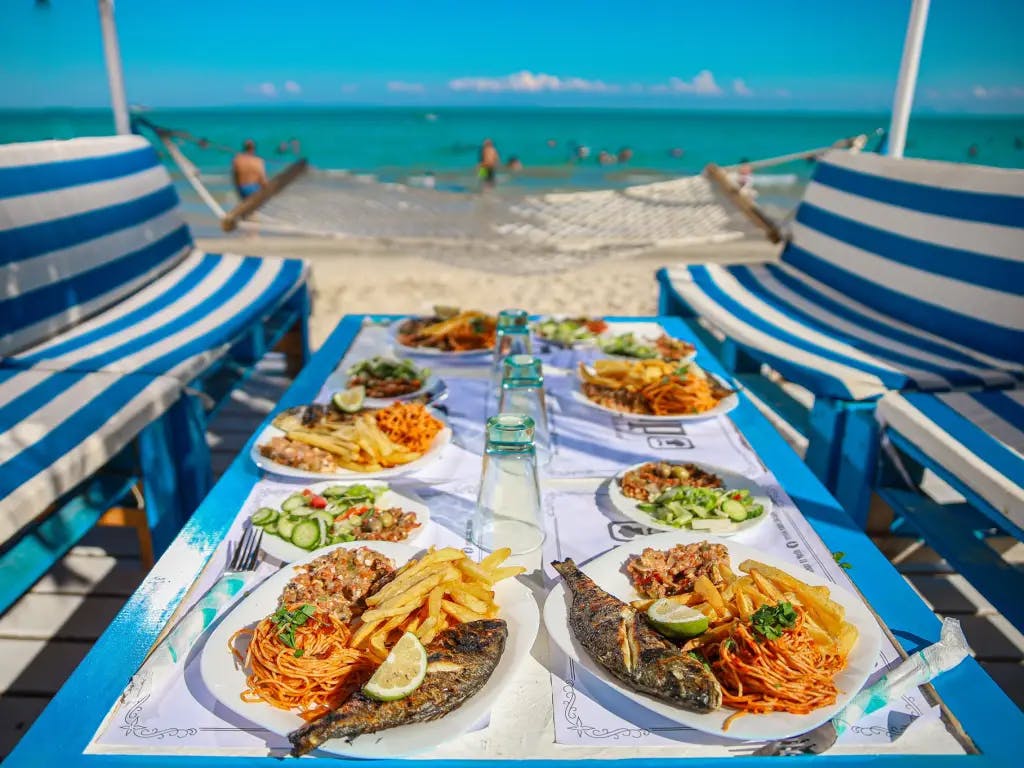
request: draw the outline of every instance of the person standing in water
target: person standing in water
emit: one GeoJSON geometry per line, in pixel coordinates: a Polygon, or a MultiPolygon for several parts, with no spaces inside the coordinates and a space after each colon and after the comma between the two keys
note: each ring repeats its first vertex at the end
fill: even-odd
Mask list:
{"type": "Polygon", "coordinates": [[[252,139],[246,139],[243,145],[243,150],[234,157],[232,163],[232,176],[235,188],[239,196],[243,200],[267,185],[267,180],[264,160],[256,154],[256,145],[252,139]]]}
{"type": "Polygon", "coordinates": [[[484,188],[491,188],[495,186],[497,170],[500,164],[500,156],[493,142],[490,138],[486,138],[482,144],[479,153],[479,160],[477,168],[478,175],[484,188]]]}

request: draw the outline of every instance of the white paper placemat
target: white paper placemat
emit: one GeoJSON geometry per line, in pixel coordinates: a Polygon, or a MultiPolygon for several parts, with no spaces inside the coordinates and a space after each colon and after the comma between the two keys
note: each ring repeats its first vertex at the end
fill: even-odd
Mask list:
{"type": "MultiPolygon", "coordinates": [[[[594,350],[552,350],[543,355],[555,449],[551,462],[542,471],[547,537],[542,552],[516,559],[531,571],[524,578],[542,604],[551,580],[550,559],[572,556],[582,563],[620,543],[645,534],[647,530],[614,510],[603,487],[608,477],[630,464],[653,459],[705,462],[745,474],[770,491],[775,507],[771,520],[742,535],[744,541],[840,583],[849,581],[818,537],[728,418],[672,425],[604,414],[576,403],[567,394],[575,384],[575,362],[594,358],[594,350]]],[[[664,721],[606,687],[549,645],[543,628],[530,659],[520,671],[487,723],[419,758],[547,759],[704,756],[746,754],[757,746],[718,739],[664,721]]],[[[198,646],[191,654],[182,676],[160,690],[148,691],[111,711],[86,751],[103,753],[223,755],[282,755],[289,749],[286,740],[250,724],[218,706],[198,676],[198,646]]],[[[450,391],[441,408],[454,431],[454,440],[437,462],[390,483],[411,489],[428,503],[437,529],[436,544],[466,547],[465,529],[474,506],[483,446],[483,422],[488,410],[489,357],[449,364],[430,358],[417,359],[446,381],[450,391]]],[[[916,690],[898,706],[878,712],[846,733],[830,754],[858,752],[960,753],[964,752],[916,690]]],[[[224,569],[229,542],[239,540],[246,518],[258,507],[285,497],[303,484],[267,476],[251,490],[224,542],[218,547],[182,609],[199,598],[224,569]]],[[[348,367],[361,358],[393,351],[386,327],[366,325],[316,399],[326,402],[348,367]]],[[[899,660],[894,648],[884,639],[877,669],[899,660]]],[[[280,564],[267,561],[259,570],[268,576],[280,564]]]]}

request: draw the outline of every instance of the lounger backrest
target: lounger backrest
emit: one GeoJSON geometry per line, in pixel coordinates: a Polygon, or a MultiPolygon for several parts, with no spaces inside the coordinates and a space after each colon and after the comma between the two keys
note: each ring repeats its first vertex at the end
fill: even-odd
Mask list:
{"type": "Polygon", "coordinates": [[[0,145],[0,355],[9,354],[41,341],[106,308],[174,266],[191,248],[191,236],[179,213],[177,195],[168,175],[148,141],[138,135],[0,145]]]}
{"type": "Polygon", "coordinates": [[[1003,360],[1024,362],[1024,172],[969,165],[834,151],[827,153],[816,169],[795,217],[792,242],[785,249],[781,259],[838,291],[881,312],[1003,360]]]}

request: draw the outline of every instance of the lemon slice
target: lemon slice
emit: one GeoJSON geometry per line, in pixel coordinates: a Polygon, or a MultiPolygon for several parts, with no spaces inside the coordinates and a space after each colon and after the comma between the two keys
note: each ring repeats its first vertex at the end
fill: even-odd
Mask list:
{"type": "Polygon", "coordinates": [[[668,599],[663,598],[656,601],[648,608],[647,616],[651,623],[660,633],[673,638],[690,638],[701,634],[707,630],[709,625],[708,618],[698,610],[668,599]]]}
{"type": "Polygon", "coordinates": [[[354,413],[360,410],[363,406],[366,392],[365,387],[361,385],[357,385],[337,393],[335,393],[332,399],[333,404],[340,410],[347,413],[354,413]]]}
{"type": "Polygon", "coordinates": [[[427,668],[427,656],[424,646],[412,632],[406,632],[390,652],[385,660],[362,689],[365,695],[377,701],[394,701],[407,697],[421,685],[425,677],[427,668]]]}

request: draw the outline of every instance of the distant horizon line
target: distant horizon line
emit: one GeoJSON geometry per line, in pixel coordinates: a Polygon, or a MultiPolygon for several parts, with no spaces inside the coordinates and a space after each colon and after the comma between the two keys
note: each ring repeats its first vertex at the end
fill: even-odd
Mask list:
{"type": "MultiPolygon", "coordinates": [[[[160,106],[138,105],[129,111],[142,115],[148,112],[242,110],[262,111],[367,109],[423,112],[460,110],[475,111],[550,111],[637,112],[698,114],[771,114],[784,115],[888,117],[890,113],[884,109],[855,110],[851,109],[820,109],[792,107],[737,108],[723,107],[711,108],[693,107],[621,106],[510,104],[468,105],[450,104],[385,104],[368,102],[364,103],[310,103],[293,102],[263,104],[243,103],[212,105],[194,105],[160,106]]],[[[930,107],[919,107],[911,116],[966,118],[975,117],[1017,119],[1024,118],[1024,113],[962,111],[947,111],[930,107]]],[[[36,113],[49,111],[76,112],[110,112],[110,106],[81,106],[59,105],[37,106],[0,106],[0,112],[36,113]]]]}

